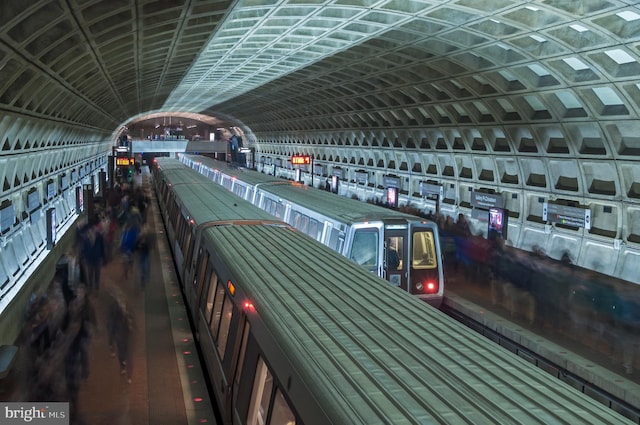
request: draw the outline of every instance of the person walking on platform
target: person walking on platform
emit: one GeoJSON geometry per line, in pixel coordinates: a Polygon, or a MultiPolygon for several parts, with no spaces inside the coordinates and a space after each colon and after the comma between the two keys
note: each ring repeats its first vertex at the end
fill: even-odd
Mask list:
{"type": "Polygon", "coordinates": [[[129,384],[131,381],[131,361],[129,353],[129,342],[133,328],[133,318],[131,313],[128,308],[124,295],[119,288],[113,288],[110,299],[108,310],[108,331],[109,343],[112,357],[115,357],[114,348],[114,344],[116,349],[120,368],[120,374],[128,376],[129,384]]]}
{"type": "Polygon", "coordinates": [[[144,289],[149,278],[150,272],[150,253],[154,243],[154,236],[149,229],[148,225],[144,225],[137,239],[136,246],[140,276],[140,284],[142,289],[144,289]]]}
{"type": "Polygon", "coordinates": [[[77,289],[77,294],[70,307],[71,313],[71,323],[69,327],[69,337],[71,338],[64,361],[67,394],[70,405],[70,413],[72,418],[76,418],[77,414],[77,402],[81,383],[87,379],[89,375],[89,354],[88,352],[93,329],[97,323],[95,312],[90,300],[85,294],[84,285],[80,285],[77,289]]]}
{"type": "Polygon", "coordinates": [[[87,280],[87,286],[90,292],[99,290],[100,283],[101,269],[102,265],[105,260],[105,250],[104,239],[96,224],[90,224],[82,240],[81,250],[82,262],[86,271],[85,275],[87,280]]]}
{"type": "Polygon", "coordinates": [[[123,263],[123,278],[127,280],[133,261],[133,255],[136,249],[137,240],[140,232],[140,227],[133,224],[126,224],[122,232],[120,244],[120,251],[123,263]]]}

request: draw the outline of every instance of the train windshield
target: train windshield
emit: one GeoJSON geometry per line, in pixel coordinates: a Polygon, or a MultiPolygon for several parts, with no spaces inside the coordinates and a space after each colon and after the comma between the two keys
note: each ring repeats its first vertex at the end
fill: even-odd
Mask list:
{"type": "Polygon", "coordinates": [[[370,271],[377,272],[378,268],[378,261],[377,248],[379,245],[379,231],[375,228],[363,228],[355,231],[353,241],[349,255],[350,259],[358,264],[362,265],[370,271]]]}
{"type": "Polygon", "coordinates": [[[437,262],[436,251],[433,232],[429,229],[427,229],[413,232],[412,255],[412,267],[415,269],[430,269],[437,268],[437,262]]]}

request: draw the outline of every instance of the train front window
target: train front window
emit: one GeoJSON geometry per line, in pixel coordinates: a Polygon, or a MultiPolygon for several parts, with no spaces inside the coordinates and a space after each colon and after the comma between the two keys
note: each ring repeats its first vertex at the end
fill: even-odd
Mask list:
{"type": "Polygon", "coordinates": [[[413,233],[412,254],[412,266],[416,269],[432,269],[437,267],[436,249],[434,239],[434,233],[430,230],[426,230],[422,231],[417,231],[413,233]]]}
{"type": "Polygon", "coordinates": [[[376,272],[378,268],[378,262],[377,247],[379,246],[378,237],[378,230],[369,228],[370,229],[359,229],[355,231],[353,241],[349,255],[349,258],[353,261],[365,267],[370,271],[376,272]]]}

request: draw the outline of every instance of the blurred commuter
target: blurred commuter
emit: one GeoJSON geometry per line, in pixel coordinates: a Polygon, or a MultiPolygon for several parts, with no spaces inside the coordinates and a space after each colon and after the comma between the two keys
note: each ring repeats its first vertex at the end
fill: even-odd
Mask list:
{"type": "Polygon", "coordinates": [[[146,223],[147,219],[147,210],[150,200],[148,195],[141,188],[137,188],[134,195],[135,199],[135,205],[137,208],[140,215],[140,220],[142,224],[146,223]]]}
{"type": "Polygon", "coordinates": [[[81,260],[85,270],[85,274],[87,281],[87,287],[90,292],[99,290],[100,284],[101,270],[102,266],[105,261],[105,248],[104,239],[99,229],[98,223],[90,225],[82,239],[81,260]]]}
{"type": "Polygon", "coordinates": [[[145,225],[138,236],[136,243],[136,251],[138,259],[139,272],[140,276],[140,284],[143,289],[145,288],[149,278],[150,272],[150,253],[154,245],[154,236],[147,225],[145,225]]]}
{"type": "Polygon", "coordinates": [[[133,262],[133,256],[136,249],[137,239],[140,232],[140,227],[134,224],[127,223],[122,231],[119,250],[122,258],[122,262],[123,278],[128,278],[133,262]]]}
{"type": "Polygon", "coordinates": [[[131,313],[128,308],[124,295],[119,289],[114,287],[110,295],[108,314],[108,328],[109,344],[113,358],[116,354],[114,350],[117,352],[121,375],[128,375],[129,382],[131,382],[131,359],[129,354],[130,339],[133,329],[133,318],[131,313]]]}
{"type": "Polygon", "coordinates": [[[51,343],[51,339],[49,321],[50,308],[49,307],[48,297],[45,295],[38,296],[33,294],[27,313],[27,322],[30,329],[30,333],[28,339],[29,344],[36,356],[42,355],[49,347],[51,343]]]}
{"type": "Polygon", "coordinates": [[[87,379],[89,375],[89,355],[88,351],[92,334],[92,329],[96,324],[96,315],[90,300],[85,294],[84,286],[78,287],[76,298],[71,306],[71,318],[70,335],[71,341],[68,347],[64,361],[67,394],[70,405],[70,412],[73,419],[76,416],[78,395],[81,383],[87,379]]]}
{"type": "Polygon", "coordinates": [[[568,250],[565,250],[562,255],[560,261],[560,262],[564,264],[571,265],[573,264],[573,262],[570,255],[568,250]]]}
{"type": "Polygon", "coordinates": [[[457,220],[455,224],[455,231],[458,235],[463,237],[467,237],[471,236],[471,232],[469,224],[464,215],[465,214],[459,213],[458,216],[457,220]]]}

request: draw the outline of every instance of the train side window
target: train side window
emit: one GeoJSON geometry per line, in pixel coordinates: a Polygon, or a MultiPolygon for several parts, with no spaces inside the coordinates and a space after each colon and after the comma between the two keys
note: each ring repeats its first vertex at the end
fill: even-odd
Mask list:
{"type": "MultiPolygon", "coordinates": [[[[225,297],[225,289],[223,285],[218,284],[216,287],[216,292],[215,299],[213,305],[213,312],[212,316],[210,320],[210,328],[212,336],[216,337],[218,330],[221,318],[222,312],[222,308],[225,297]]],[[[212,284],[213,287],[213,281],[212,284]]]]}
{"type": "Polygon", "coordinates": [[[275,216],[280,219],[284,219],[285,213],[285,205],[284,205],[280,203],[276,203],[275,207],[275,216]]]}
{"type": "Polygon", "coordinates": [[[308,230],[309,221],[309,217],[303,214],[298,211],[292,211],[291,215],[291,219],[293,227],[306,234],[309,234],[309,228],[308,230]]]}
{"type": "Polygon", "coordinates": [[[327,244],[328,247],[333,249],[338,252],[342,253],[342,247],[340,243],[340,230],[334,227],[329,227],[329,233],[328,237],[327,244]]]}
{"type": "Polygon", "coordinates": [[[309,217],[304,215],[302,215],[301,218],[301,225],[300,227],[301,231],[305,233],[305,234],[309,234],[309,217]]]}
{"type": "Polygon", "coordinates": [[[185,245],[187,249],[185,259],[184,265],[185,263],[185,270],[188,270],[188,266],[192,263],[193,247],[194,249],[195,242],[192,234],[191,227],[188,223],[186,226],[186,238],[185,245]]]}
{"type": "Polygon", "coordinates": [[[206,299],[206,303],[204,307],[204,312],[206,320],[210,323],[214,304],[217,290],[218,292],[217,283],[217,276],[215,272],[212,272],[209,280],[208,291],[206,299]]]}
{"type": "Polygon", "coordinates": [[[233,314],[233,304],[232,300],[228,297],[224,297],[224,305],[222,311],[219,328],[217,340],[218,352],[221,359],[223,359],[229,333],[229,329],[231,321],[233,314]]]}
{"type": "MultiPolygon", "coordinates": [[[[190,242],[191,236],[190,226],[188,220],[184,217],[183,220],[180,237],[181,245],[183,256],[186,256],[189,242],[190,242]]],[[[185,258],[186,260],[186,257],[182,257],[185,258]]]]}
{"type": "Polygon", "coordinates": [[[436,249],[434,239],[434,234],[430,229],[425,231],[417,231],[413,233],[412,250],[412,267],[419,269],[432,269],[437,267],[436,249]]]}
{"type": "Polygon", "coordinates": [[[294,210],[294,211],[291,212],[291,216],[290,218],[291,222],[290,224],[295,228],[299,230],[300,222],[300,216],[301,216],[299,212],[294,210]]]}
{"type": "Polygon", "coordinates": [[[250,323],[245,320],[244,323],[244,327],[241,345],[240,350],[238,357],[238,361],[236,367],[235,379],[234,379],[236,387],[239,387],[242,374],[243,367],[249,334],[250,334],[250,323]]]}
{"type": "Polygon", "coordinates": [[[271,416],[269,420],[269,425],[295,425],[296,421],[295,416],[292,411],[289,405],[281,391],[277,388],[273,403],[271,416]]]}
{"type": "Polygon", "coordinates": [[[277,203],[271,199],[266,197],[264,199],[264,210],[270,214],[276,216],[277,214],[277,203]]]}
{"type": "Polygon", "coordinates": [[[276,388],[275,394],[272,400],[272,392],[274,387],[273,378],[270,371],[261,357],[259,357],[252,392],[247,421],[247,425],[295,425],[296,419],[294,414],[280,389],[276,388]]]}
{"type": "Polygon", "coordinates": [[[172,200],[170,213],[170,217],[171,223],[177,223],[177,220],[179,212],[179,207],[176,200],[174,196],[172,196],[172,200]]]}
{"type": "Polygon", "coordinates": [[[183,234],[185,226],[185,220],[184,215],[180,214],[176,231],[176,238],[183,253],[184,253],[183,234]]]}
{"type": "Polygon", "coordinates": [[[317,240],[318,240],[319,232],[319,223],[318,221],[314,219],[310,219],[309,226],[309,230],[307,234],[317,240]]]}
{"type": "Polygon", "coordinates": [[[197,273],[194,280],[194,285],[197,285],[198,287],[202,286],[202,282],[204,282],[205,274],[206,269],[209,261],[209,255],[207,251],[202,249],[198,258],[196,267],[197,273]]]}
{"type": "Polygon", "coordinates": [[[262,358],[259,358],[253,385],[251,400],[249,407],[249,411],[247,419],[247,425],[267,425],[267,417],[272,388],[273,386],[273,378],[262,358]]]}

